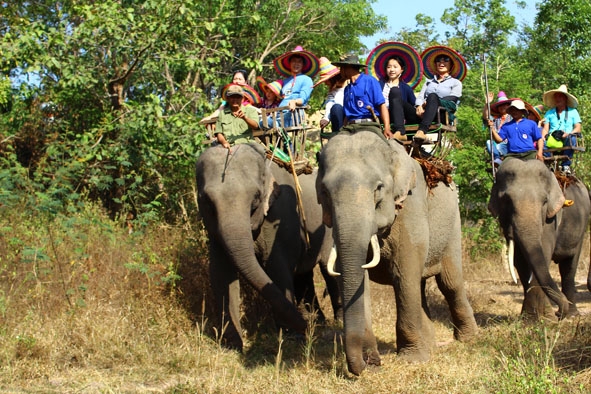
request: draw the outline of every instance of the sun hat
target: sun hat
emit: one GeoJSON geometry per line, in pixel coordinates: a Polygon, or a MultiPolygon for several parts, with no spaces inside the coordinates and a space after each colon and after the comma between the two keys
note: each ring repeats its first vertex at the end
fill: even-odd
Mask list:
{"type": "Polygon", "coordinates": [[[319,61],[317,57],[310,52],[305,50],[300,46],[296,46],[294,50],[286,52],[278,57],[273,61],[275,70],[281,75],[285,77],[289,77],[292,76],[291,71],[290,60],[292,56],[297,55],[305,59],[301,73],[313,78],[318,73],[319,67],[319,61]]]}
{"type": "Polygon", "coordinates": [[[407,44],[400,42],[390,41],[392,42],[385,42],[379,45],[371,51],[366,61],[367,68],[365,72],[379,79],[388,79],[385,70],[388,59],[393,56],[399,56],[405,62],[405,68],[400,78],[412,88],[415,88],[421,81],[423,73],[423,65],[420,57],[418,53],[414,48],[407,44]]]}
{"type": "Polygon", "coordinates": [[[322,57],[319,59],[320,65],[319,78],[317,82],[312,86],[314,87],[328,80],[334,76],[340,74],[340,69],[332,64],[326,57],[322,57]]]}
{"type": "Polygon", "coordinates": [[[538,122],[542,119],[543,105],[540,105],[534,106],[527,102],[524,102],[526,108],[529,114],[533,115],[536,119],[538,122]]]}
{"type": "Polygon", "coordinates": [[[241,92],[244,97],[253,105],[261,104],[261,100],[260,96],[254,88],[249,85],[241,85],[230,83],[223,87],[222,92],[222,99],[227,100],[227,95],[231,95],[240,94],[237,92],[241,92]],[[231,88],[231,93],[229,93],[231,88]]]}
{"type": "Polygon", "coordinates": [[[516,108],[516,109],[527,112],[528,111],[523,101],[519,99],[516,99],[511,101],[510,107],[516,108]]]}
{"type": "Polygon", "coordinates": [[[436,58],[442,55],[450,57],[452,60],[453,64],[449,72],[451,76],[461,81],[464,79],[467,73],[467,67],[465,59],[457,52],[451,48],[444,46],[431,46],[423,51],[421,55],[424,71],[428,78],[433,78],[437,73],[437,69],[435,61],[436,58]]]}
{"type": "Polygon", "coordinates": [[[499,107],[506,104],[510,104],[512,100],[519,100],[516,98],[510,98],[512,99],[507,98],[506,93],[503,91],[499,91],[497,98],[497,102],[494,103],[490,105],[491,114],[494,116],[500,116],[501,114],[499,111],[499,107]]]}
{"type": "Polygon", "coordinates": [[[348,65],[352,66],[356,66],[360,68],[365,67],[367,65],[360,63],[358,55],[352,54],[348,54],[344,56],[337,62],[333,62],[333,65],[340,67],[348,65]]]}
{"type": "Polygon", "coordinates": [[[552,108],[556,107],[555,101],[554,97],[556,93],[562,93],[566,95],[567,99],[567,106],[573,108],[577,108],[578,104],[578,99],[567,91],[567,86],[564,84],[557,89],[546,91],[543,95],[543,102],[546,107],[552,108]]]}
{"type": "Polygon", "coordinates": [[[268,83],[265,80],[262,76],[257,76],[256,81],[257,82],[257,86],[261,92],[262,93],[264,94],[267,89],[274,93],[277,97],[281,97],[281,91],[283,84],[284,83],[280,80],[275,81],[268,83]]]}

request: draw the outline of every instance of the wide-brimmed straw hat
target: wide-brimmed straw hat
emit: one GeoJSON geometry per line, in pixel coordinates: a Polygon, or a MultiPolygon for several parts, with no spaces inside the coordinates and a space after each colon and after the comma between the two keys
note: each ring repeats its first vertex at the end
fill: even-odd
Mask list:
{"type": "Polygon", "coordinates": [[[291,71],[290,60],[292,56],[296,55],[303,58],[304,62],[301,73],[313,78],[319,72],[319,61],[317,57],[310,52],[304,50],[301,46],[297,46],[294,50],[286,52],[278,57],[273,61],[275,70],[281,75],[285,77],[289,77],[292,75],[291,71]]]}
{"type": "Polygon", "coordinates": [[[320,63],[319,80],[312,86],[314,87],[328,80],[334,76],[340,74],[340,69],[332,64],[326,57],[322,57],[319,59],[320,63]]]}
{"type": "Polygon", "coordinates": [[[265,80],[261,75],[256,78],[257,86],[263,95],[267,89],[274,93],[277,97],[281,97],[281,90],[283,85],[283,81],[279,80],[268,83],[265,80]]]}
{"type": "Polygon", "coordinates": [[[360,62],[358,55],[352,54],[348,54],[344,56],[338,61],[333,63],[334,66],[340,67],[348,65],[357,67],[359,68],[366,67],[366,65],[361,63],[360,62]]]}
{"type": "Polygon", "coordinates": [[[573,108],[577,108],[578,104],[578,99],[567,91],[567,86],[563,84],[557,89],[546,91],[543,95],[543,102],[546,107],[551,108],[557,107],[556,106],[554,97],[556,93],[562,93],[566,95],[567,99],[567,106],[573,108]]]}
{"type": "Polygon", "coordinates": [[[393,56],[397,56],[401,58],[405,64],[401,79],[412,88],[416,87],[421,81],[423,73],[423,67],[421,59],[417,51],[409,45],[401,42],[386,42],[379,45],[371,51],[366,61],[367,68],[365,72],[379,79],[388,79],[385,69],[389,58],[393,56]]]}
{"type": "Polygon", "coordinates": [[[465,59],[457,52],[451,48],[444,46],[433,46],[424,50],[421,55],[424,71],[428,78],[432,78],[438,74],[435,59],[442,55],[450,57],[453,63],[449,71],[449,75],[461,81],[465,78],[467,71],[467,67],[465,59]]]}
{"type": "Polygon", "coordinates": [[[538,123],[542,118],[543,109],[543,105],[539,105],[535,106],[527,102],[524,102],[526,110],[528,111],[528,114],[533,115],[536,119],[538,123]]]}
{"type": "Polygon", "coordinates": [[[501,114],[499,110],[499,107],[506,104],[510,104],[512,100],[518,100],[518,98],[510,98],[512,99],[507,98],[506,93],[503,91],[499,91],[497,98],[497,102],[491,104],[490,106],[491,114],[494,116],[500,116],[501,114]]]}
{"type": "Polygon", "coordinates": [[[249,85],[240,85],[231,83],[223,87],[222,92],[222,99],[227,100],[227,95],[239,94],[237,93],[241,90],[243,96],[253,105],[257,105],[261,103],[261,99],[260,96],[254,88],[249,85]]]}

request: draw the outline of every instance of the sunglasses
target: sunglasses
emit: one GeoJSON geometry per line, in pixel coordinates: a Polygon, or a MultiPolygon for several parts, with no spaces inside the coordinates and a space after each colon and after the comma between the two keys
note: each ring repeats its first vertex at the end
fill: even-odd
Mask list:
{"type": "Polygon", "coordinates": [[[444,62],[449,62],[451,61],[450,57],[445,56],[443,57],[439,57],[435,59],[436,64],[437,63],[444,62]]]}

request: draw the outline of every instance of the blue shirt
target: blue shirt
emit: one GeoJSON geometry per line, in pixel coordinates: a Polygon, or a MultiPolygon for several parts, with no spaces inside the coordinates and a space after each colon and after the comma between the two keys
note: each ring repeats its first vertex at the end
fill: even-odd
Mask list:
{"type": "Polygon", "coordinates": [[[508,153],[522,153],[536,150],[534,142],[542,138],[541,133],[536,123],[536,122],[524,118],[518,122],[515,119],[503,125],[498,133],[500,137],[507,140],[508,153]]]}
{"type": "Polygon", "coordinates": [[[302,99],[302,105],[306,105],[310,98],[313,88],[313,82],[311,78],[304,74],[299,74],[283,80],[283,86],[281,91],[283,96],[284,96],[278,107],[287,106],[290,100],[302,99]]]}
{"type": "Polygon", "coordinates": [[[361,72],[354,83],[349,83],[345,88],[343,105],[345,114],[348,120],[361,119],[373,119],[371,112],[365,106],[371,106],[378,117],[380,116],[378,107],[386,102],[381,90],[379,82],[372,76],[361,72]]]}
{"type": "Polygon", "coordinates": [[[577,123],[581,123],[581,118],[576,108],[567,107],[567,109],[562,111],[560,115],[558,115],[555,108],[548,110],[545,115],[545,122],[549,124],[549,134],[557,130],[561,130],[568,133],[572,132],[573,128],[577,123]]]}

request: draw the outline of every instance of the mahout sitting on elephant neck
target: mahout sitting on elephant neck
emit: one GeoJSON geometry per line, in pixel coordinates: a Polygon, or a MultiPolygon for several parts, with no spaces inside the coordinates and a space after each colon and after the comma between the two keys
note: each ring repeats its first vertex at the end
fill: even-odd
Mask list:
{"type": "Polygon", "coordinates": [[[540,160],[504,160],[496,174],[496,182],[492,187],[488,207],[493,216],[498,218],[501,228],[508,243],[514,245],[514,264],[523,287],[524,297],[521,314],[537,318],[563,318],[578,314],[575,302],[575,276],[579,259],[591,212],[591,202],[587,188],[583,183],[574,177],[575,181],[562,190],[555,176],[540,160]],[[561,276],[562,292],[550,275],[549,268],[551,260],[558,264],[561,276]],[[555,314],[548,302],[548,298],[559,306],[555,314]],[[564,205],[567,200],[575,203],[564,205]]]}

